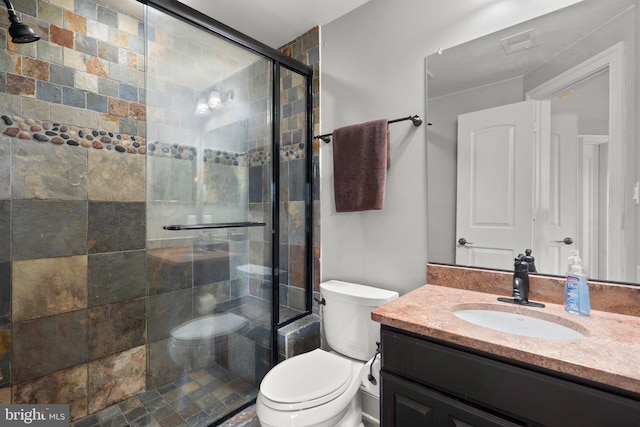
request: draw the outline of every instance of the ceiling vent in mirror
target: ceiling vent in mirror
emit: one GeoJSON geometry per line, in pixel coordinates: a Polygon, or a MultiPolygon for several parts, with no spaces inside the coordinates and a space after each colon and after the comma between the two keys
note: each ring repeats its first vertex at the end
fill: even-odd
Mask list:
{"type": "Polygon", "coordinates": [[[535,29],[531,29],[500,39],[502,46],[507,55],[508,55],[525,50],[538,46],[538,42],[537,35],[535,29]]]}

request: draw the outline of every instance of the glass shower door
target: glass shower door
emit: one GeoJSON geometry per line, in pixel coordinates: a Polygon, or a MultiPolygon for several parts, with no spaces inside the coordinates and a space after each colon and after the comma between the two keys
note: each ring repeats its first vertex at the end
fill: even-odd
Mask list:
{"type": "Polygon", "coordinates": [[[190,423],[206,425],[227,415],[256,397],[260,381],[272,364],[272,216],[273,208],[272,61],[215,35],[148,7],[146,26],[147,36],[147,264],[148,268],[147,343],[147,388],[167,392],[162,395],[190,423]]]}
{"type": "Polygon", "coordinates": [[[280,136],[279,176],[279,212],[280,217],[279,248],[279,325],[305,314],[311,305],[311,296],[306,285],[313,282],[310,269],[312,252],[310,213],[311,197],[310,176],[311,162],[308,137],[308,85],[307,76],[281,65],[279,66],[280,98],[279,132],[280,136]]]}

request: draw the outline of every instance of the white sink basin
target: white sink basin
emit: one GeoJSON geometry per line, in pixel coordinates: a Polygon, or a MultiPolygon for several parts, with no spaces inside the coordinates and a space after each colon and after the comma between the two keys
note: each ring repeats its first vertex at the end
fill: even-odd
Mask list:
{"type": "MultiPolygon", "coordinates": [[[[531,337],[550,339],[569,340],[580,339],[586,337],[586,330],[581,326],[559,318],[558,321],[547,320],[518,313],[483,308],[481,309],[460,309],[454,310],[454,314],[461,319],[476,325],[507,333],[531,337]]],[[[554,316],[546,316],[551,319],[554,316]]]]}

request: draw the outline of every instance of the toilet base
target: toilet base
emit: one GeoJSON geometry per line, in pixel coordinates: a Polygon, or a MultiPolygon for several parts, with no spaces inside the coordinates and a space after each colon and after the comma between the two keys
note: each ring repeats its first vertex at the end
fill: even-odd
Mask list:
{"type": "Polygon", "coordinates": [[[259,394],[256,405],[257,415],[262,427],[364,427],[362,423],[362,414],[360,394],[357,393],[345,410],[334,416],[318,423],[318,419],[322,418],[319,414],[320,407],[311,408],[307,410],[286,412],[274,412],[264,405],[261,401],[261,395],[259,394]]]}
{"type": "Polygon", "coordinates": [[[169,340],[168,346],[168,350],[170,357],[174,364],[184,371],[191,371],[217,364],[228,370],[228,350],[229,346],[227,337],[222,337],[215,342],[199,341],[195,341],[191,344],[177,343],[172,339],[169,340]]]}
{"type": "Polygon", "coordinates": [[[336,425],[338,427],[363,427],[362,420],[362,412],[360,395],[356,393],[356,397],[353,399],[347,412],[344,416],[336,425]]]}

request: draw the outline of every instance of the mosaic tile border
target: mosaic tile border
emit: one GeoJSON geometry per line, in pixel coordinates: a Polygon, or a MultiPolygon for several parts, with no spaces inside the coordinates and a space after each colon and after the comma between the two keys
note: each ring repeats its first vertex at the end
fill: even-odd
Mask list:
{"type": "MultiPolygon", "coordinates": [[[[16,116],[0,115],[0,132],[6,136],[43,143],[49,142],[56,145],[63,145],[80,146],[86,148],[113,150],[121,153],[149,155],[194,161],[198,158],[197,148],[189,145],[155,141],[147,144],[146,139],[140,136],[116,133],[41,120],[16,116]]],[[[268,164],[271,160],[271,152],[264,147],[260,147],[245,153],[240,153],[220,150],[204,149],[203,159],[204,163],[211,163],[238,166],[258,166],[268,164]]],[[[280,161],[283,162],[306,158],[305,150],[306,144],[305,142],[280,146],[280,161]]]]}
{"type": "MultiPolygon", "coordinates": [[[[302,143],[293,144],[281,146],[279,156],[281,162],[296,160],[305,158],[306,154],[305,149],[306,145],[303,141],[302,143]]],[[[244,154],[247,158],[246,160],[249,166],[267,165],[271,160],[271,151],[266,149],[263,147],[259,147],[244,154]]]]}
{"type": "MultiPolygon", "coordinates": [[[[183,160],[193,161],[199,158],[197,148],[193,146],[175,144],[160,142],[151,142],[148,146],[147,155],[153,156],[180,159],[183,160]]],[[[205,149],[203,155],[203,162],[206,163],[227,165],[236,166],[249,166],[247,159],[247,154],[240,153],[221,150],[209,149],[205,149]]]]}
{"type": "Polygon", "coordinates": [[[220,150],[204,149],[204,162],[209,163],[229,165],[236,166],[248,166],[247,155],[242,153],[231,152],[220,150]]]}
{"type": "Polygon", "coordinates": [[[163,157],[187,160],[194,160],[198,157],[197,150],[194,146],[175,144],[157,141],[149,143],[148,147],[147,154],[151,156],[163,157]]]}
{"type": "Polygon", "coordinates": [[[304,159],[306,156],[305,150],[306,146],[304,142],[294,144],[282,146],[280,152],[280,162],[300,159],[304,159]]]}
{"type": "Polygon", "coordinates": [[[147,153],[147,144],[145,139],[139,136],[116,133],[62,124],[54,122],[16,116],[2,115],[0,123],[2,134],[24,140],[30,140],[42,143],[49,142],[56,145],[64,145],[79,146],[87,148],[113,150],[118,152],[143,155],[147,153]]]}
{"type": "Polygon", "coordinates": [[[266,165],[271,162],[271,150],[265,149],[267,148],[263,146],[250,150],[245,154],[247,163],[250,166],[255,166],[266,165]]]}

